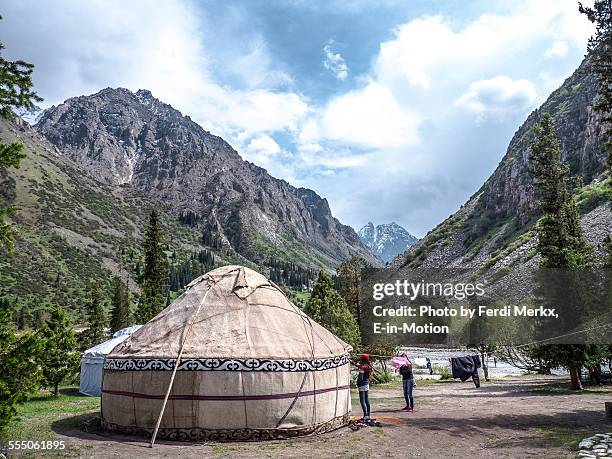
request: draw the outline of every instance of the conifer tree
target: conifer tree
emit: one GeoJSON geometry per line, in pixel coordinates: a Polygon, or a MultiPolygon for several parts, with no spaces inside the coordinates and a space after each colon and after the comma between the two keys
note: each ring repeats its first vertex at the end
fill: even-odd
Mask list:
{"type": "Polygon", "coordinates": [[[101,296],[100,288],[96,286],[93,289],[91,293],[91,299],[88,305],[87,310],[88,328],[85,332],[86,342],[87,347],[92,347],[106,340],[107,336],[106,328],[107,326],[106,317],[101,296]]]}
{"type": "Polygon", "coordinates": [[[72,327],[72,324],[63,308],[53,305],[49,311],[49,317],[39,331],[39,335],[41,339],[44,351],[40,353],[40,363],[43,375],[43,385],[52,389],[52,394],[58,397],[60,384],[70,377],[77,373],[80,362],[80,355],[77,350],[77,340],[75,332],[72,327]]]}
{"type": "Polygon", "coordinates": [[[535,129],[536,137],[532,144],[531,169],[536,187],[540,190],[541,198],[539,202],[543,215],[537,227],[538,241],[537,248],[542,257],[541,266],[551,268],[564,268],[573,269],[587,267],[590,249],[580,227],[578,209],[570,191],[568,178],[569,168],[561,162],[561,149],[555,134],[553,120],[549,113],[545,113],[535,129]]]}
{"type": "Polygon", "coordinates": [[[38,387],[41,375],[36,357],[40,354],[40,343],[32,333],[25,333],[18,336],[14,330],[10,312],[5,309],[0,309],[0,434],[17,411],[17,407],[26,400],[28,395],[38,387]]]}
{"type": "MultiPolygon", "coordinates": [[[[32,89],[32,79],[33,65],[20,60],[14,61],[9,61],[0,56],[0,117],[11,120],[15,118],[14,109],[21,109],[31,111],[35,109],[34,102],[43,101],[32,89]]],[[[15,141],[8,144],[0,143],[0,171],[9,167],[19,168],[20,162],[26,156],[23,150],[23,144],[15,141]]],[[[14,206],[0,208],[0,248],[6,246],[10,251],[14,247],[12,226],[8,223],[8,218],[16,211],[14,206]]],[[[0,42],[0,51],[5,48],[0,42]]]]}
{"type": "Polygon", "coordinates": [[[163,248],[163,235],[158,212],[154,209],[150,214],[149,221],[145,233],[145,237],[143,241],[144,265],[144,271],[140,279],[141,295],[137,312],[137,319],[139,323],[144,324],[150,320],[155,316],[164,308],[166,300],[168,285],[168,272],[169,270],[167,258],[163,248]]]}
{"type": "Polygon", "coordinates": [[[344,261],[338,268],[338,279],[340,287],[340,293],[349,307],[359,324],[361,317],[361,310],[359,297],[361,278],[361,271],[369,266],[365,259],[354,255],[350,260],[344,261]]]}
{"type": "Polygon", "coordinates": [[[114,277],[114,291],[112,303],[110,326],[111,334],[121,329],[128,327],[131,323],[131,316],[129,304],[129,293],[126,286],[119,276],[114,277]]]}
{"type": "MultiPolygon", "coordinates": [[[[574,270],[590,267],[588,257],[591,249],[588,245],[580,227],[578,210],[569,188],[568,174],[569,168],[561,163],[561,149],[555,134],[553,120],[549,114],[545,112],[535,130],[535,139],[532,145],[532,155],[530,159],[535,183],[541,194],[540,206],[544,214],[537,226],[538,241],[537,248],[541,256],[540,266],[544,268],[556,268],[574,270]]],[[[583,389],[577,368],[589,358],[587,345],[551,344],[531,347],[529,351],[531,357],[549,361],[553,365],[562,365],[569,369],[571,380],[571,389],[578,390],[583,389]]]]}
{"type": "Polygon", "coordinates": [[[356,348],[360,347],[361,338],[358,324],[355,318],[352,314],[342,296],[333,289],[331,277],[323,271],[320,271],[311,295],[303,311],[344,341],[356,348]]]}

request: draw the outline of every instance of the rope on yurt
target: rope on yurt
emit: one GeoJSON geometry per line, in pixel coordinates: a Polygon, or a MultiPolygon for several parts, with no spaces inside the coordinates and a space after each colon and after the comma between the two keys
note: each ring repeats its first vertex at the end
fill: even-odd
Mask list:
{"type": "Polygon", "coordinates": [[[180,362],[186,342],[191,332],[193,324],[194,318],[198,315],[201,308],[205,301],[208,294],[212,289],[216,282],[212,279],[210,279],[209,287],[193,315],[191,316],[185,336],[183,340],[174,366],[169,384],[164,399],[156,425],[150,443],[150,448],[152,448],[155,442],[156,438],[161,422],[167,403],[180,362]]]}
{"type": "MultiPolygon", "coordinates": [[[[317,409],[316,394],[316,374],[317,373],[313,372],[313,423],[316,424],[317,415],[316,414],[317,409]]],[[[312,358],[314,359],[315,354],[314,341],[314,336],[315,332],[310,317],[305,316],[306,320],[307,320],[311,330],[312,344],[312,358]]]]}
{"type": "Polygon", "coordinates": [[[297,401],[306,381],[309,372],[305,372],[304,375],[302,382],[294,398],[285,413],[278,422],[275,428],[279,428],[282,423],[291,411],[297,401]]]}
{"type": "MultiPolygon", "coordinates": [[[[314,328],[308,317],[300,311],[297,308],[286,296],[278,286],[274,285],[285,297],[285,298],[292,307],[296,309],[296,313],[301,317],[305,330],[306,336],[309,340],[309,344],[311,348],[311,355],[313,359],[315,355],[314,342],[314,328]],[[311,337],[308,336],[308,329],[306,323],[307,319],[311,332],[311,337]]],[[[310,372],[306,371],[299,389],[296,394],[292,402],[284,414],[278,422],[275,428],[278,428],[286,418],[293,408],[299,397],[303,388],[309,373],[310,372]]],[[[314,399],[314,403],[313,403],[315,420],[316,422],[316,395],[313,394],[314,399]]],[[[316,384],[314,376],[313,379],[313,386],[316,392],[316,384]]]]}
{"type": "MultiPolygon", "coordinates": [[[[293,307],[295,311],[302,319],[304,323],[307,336],[308,334],[306,327],[306,321],[310,327],[312,338],[311,347],[313,359],[314,357],[314,335],[316,334],[326,346],[331,354],[333,355],[333,351],[329,345],[315,330],[309,317],[305,314],[291,302],[282,289],[273,282],[269,281],[271,285],[281,292],[289,304],[293,307]]],[[[277,425],[277,429],[293,407],[303,387],[305,380],[305,378],[304,379],[297,394],[289,408],[277,425]]],[[[335,415],[337,414],[338,394],[338,368],[336,368],[336,392],[335,411],[335,415]]],[[[316,395],[313,395],[314,399],[314,415],[316,421],[316,395]]],[[[332,334],[332,335],[343,347],[345,343],[339,339],[336,335],[332,334]]],[[[313,385],[316,393],[316,382],[313,377],[313,385]]],[[[350,397],[347,397],[347,412],[348,410],[348,405],[350,402],[350,397]]],[[[306,378],[308,373],[304,374],[306,378]]]]}

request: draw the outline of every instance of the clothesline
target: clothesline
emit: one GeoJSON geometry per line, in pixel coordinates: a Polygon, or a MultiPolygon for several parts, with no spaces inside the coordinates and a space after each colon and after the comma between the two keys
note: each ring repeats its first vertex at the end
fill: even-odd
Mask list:
{"type": "MultiPolygon", "coordinates": [[[[394,357],[398,357],[398,355],[386,355],[368,354],[369,357],[386,358],[391,359],[394,357]]],[[[352,353],[351,355],[355,357],[359,357],[360,356],[364,354],[356,353],[352,353]]],[[[458,356],[453,356],[456,357],[462,357],[470,355],[479,355],[477,354],[471,353],[473,354],[469,354],[458,356]]],[[[487,354],[489,353],[484,353],[485,356],[489,355],[487,354]]],[[[454,357],[448,357],[449,359],[454,357]]]]}
{"type": "MultiPolygon", "coordinates": [[[[538,344],[540,344],[561,338],[562,338],[603,328],[612,328],[612,323],[608,323],[602,325],[561,335],[537,341],[535,341],[511,347],[517,348],[521,348],[538,344]]],[[[384,358],[392,358],[397,356],[395,355],[389,355],[367,354],[371,357],[384,358]]],[[[357,356],[362,355],[357,353],[353,353],[352,356],[357,356]]],[[[489,353],[484,353],[484,356],[487,357],[489,353]]],[[[454,358],[452,356],[445,358],[454,358]]],[[[477,353],[470,355],[478,355],[477,353]]]]}

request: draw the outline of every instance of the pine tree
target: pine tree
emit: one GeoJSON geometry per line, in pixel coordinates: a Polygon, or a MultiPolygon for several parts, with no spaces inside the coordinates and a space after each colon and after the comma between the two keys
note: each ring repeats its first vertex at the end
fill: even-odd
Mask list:
{"type": "MultiPolygon", "coordinates": [[[[535,139],[532,145],[532,155],[530,159],[535,183],[541,194],[540,205],[543,215],[537,226],[538,241],[537,248],[541,256],[540,266],[544,268],[556,268],[574,270],[590,267],[588,257],[591,250],[585,239],[580,226],[578,210],[570,190],[568,176],[569,168],[561,163],[561,149],[555,134],[553,120],[549,114],[545,113],[535,130],[535,139]]],[[[571,380],[571,389],[578,390],[582,389],[578,368],[588,358],[586,345],[552,344],[530,347],[529,352],[531,357],[547,360],[553,365],[563,365],[569,369],[571,380]]]]}
{"type": "Polygon", "coordinates": [[[612,52],[612,0],[595,0],[593,7],[585,7],[579,2],[579,11],[587,17],[595,26],[595,34],[588,40],[588,54],[591,67],[598,80],[599,97],[593,107],[602,114],[605,130],[605,147],[608,153],[608,167],[612,176],[612,52]]]}
{"type": "Polygon", "coordinates": [[[40,352],[40,363],[43,375],[43,385],[52,389],[53,396],[59,396],[59,385],[70,377],[77,373],[80,362],[80,356],[77,350],[78,345],[76,335],[71,323],[64,309],[57,306],[52,306],[49,311],[49,317],[39,331],[39,335],[41,339],[44,352],[40,352]]]}
{"type": "Polygon", "coordinates": [[[561,149],[555,134],[553,120],[549,113],[545,113],[535,129],[536,139],[532,144],[531,169],[536,187],[540,190],[541,198],[539,202],[543,215],[537,227],[538,241],[537,248],[542,257],[541,267],[574,269],[587,267],[590,249],[580,227],[578,209],[570,191],[568,178],[569,168],[561,162],[561,149]]]}
{"type": "Polygon", "coordinates": [[[359,296],[361,279],[361,271],[369,266],[367,262],[361,257],[354,256],[349,260],[341,263],[337,270],[340,289],[340,293],[346,302],[354,316],[356,317],[358,324],[361,318],[361,309],[359,300],[359,296]]]}
{"type": "Polygon", "coordinates": [[[144,262],[144,271],[140,279],[141,295],[137,312],[137,318],[138,322],[144,324],[150,320],[160,312],[164,307],[166,299],[168,287],[168,272],[169,270],[167,258],[163,248],[164,243],[162,231],[157,210],[153,209],[150,215],[148,225],[145,232],[145,237],[143,242],[144,262]]]}
{"type": "MultiPolygon", "coordinates": [[[[43,100],[32,89],[32,79],[33,65],[20,60],[16,61],[8,61],[0,56],[0,117],[11,120],[15,118],[14,109],[22,109],[30,111],[35,109],[34,102],[43,100]]],[[[0,143],[0,171],[8,167],[19,168],[20,161],[26,157],[21,143],[12,141],[9,145],[0,143]]],[[[8,222],[8,218],[16,211],[13,205],[5,208],[0,208],[0,248],[5,246],[11,251],[14,246],[14,236],[12,227],[8,222]]],[[[5,48],[0,42],[0,51],[5,48]]]]}
{"type": "Polygon", "coordinates": [[[0,434],[12,417],[16,414],[18,405],[24,402],[29,394],[38,387],[41,375],[36,358],[40,353],[40,343],[33,334],[27,333],[17,336],[14,330],[10,312],[4,309],[0,309],[0,434]]]}
{"type": "Polygon", "coordinates": [[[355,349],[360,346],[361,340],[358,324],[355,318],[352,314],[343,298],[333,289],[331,277],[321,270],[315,284],[311,295],[303,311],[344,341],[351,345],[355,349]]]}
{"type": "Polygon", "coordinates": [[[129,305],[129,293],[127,288],[119,276],[116,276],[114,280],[114,291],[112,303],[112,307],[110,325],[111,334],[119,330],[130,326],[131,322],[131,315],[129,305]]]}
{"type": "Polygon", "coordinates": [[[100,288],[96,286],[93,289],[91,293],[91,299],[87,308],[88,328],[85,332],[86,343],[86,347],[92,347],[106,340],[107,336],[106,327],[107,326],[106,317],[101,296],[100,288]]]}

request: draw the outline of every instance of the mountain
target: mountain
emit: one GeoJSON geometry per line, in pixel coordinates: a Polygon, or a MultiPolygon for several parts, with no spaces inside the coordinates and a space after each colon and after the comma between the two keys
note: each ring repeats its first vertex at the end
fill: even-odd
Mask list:
{"type": "Polygon", "coordinates": [[[119,275],[126,281],[133,292],[137,291],[136,278],[141,266],[140,241],[149,213],[154,207],[160,209],[163,225],[170,238],[171,272],[189,270],[191,275],[206,268],[194,259],[194,253],[210,265],[210,257],[218,264],[249,261],[221,250],[213,250],[202,242],[200,231],[178,221],[167,206],[152,199],[137,189],[128,187],[113,187],[95,180],[25,123],[18,119],[14,123],[0,118],[0,143],[21,142],[27,155],[21,162],[20,168],[0,169],[0,206],[13,205],[18,209],[11,219],[15,230],[15,251],[9,252],[0,248],[0,305],[9,306],[21,323],[38,323],[46,301],[56,301],[78,317],[89,296],[91,286],[95,284],[104,289],[106,298],[111,298],[111,275],[119,275]]]}
{"type": "Polygon", "coordinates": [[[295,187],[272,177],[264,170],[243,160],[223,139],[210,134],[169,106],[157,101],[146,90],[134,94],[126,90],[103,90],[94,96],[75,98],[44,112],[35,128],[17,118],[14,122],[0,119],[0,143],[21,142],[27,155],[19,168],[0,169],[0,207],[13,205],[18,209],[11,219],[16,232],[14,252],[0,249],[0,307],[10,307],[18,322],[26,326],[40,323],[46,303],[53,301],[65,307],[77,321],[82,320],[83,308],[88,301],[92,285],[100,285],[106,298],[112,297],[112,275],[120,275],[134,294],[138,293],[137,281],[143,262],[141,249],[142,231],[153,208],[158,209],[167,240],[166,252],[170,263],[170,284],[173,292],[214,265],[241,264],[257,269],[287,287],[299,290],[315,277],[318,268],[333,269],[337,263],[354,255],[362,256],[377,265],[382,262],[361,242],[353,229],[338,222],[331,214],[327,201],[311,190],[295,187]]]}
{"type": "Polygon", "coordinates": [[[123,186],[136,189],[161,202],[166,203],[175,215],[193,215],[198,227],[219,237],[238,254],[256,263],[265,264],[271,259],[281,259],[305,266],[333,268],[339,262],[354,255],[361,256],[376,264],[381,263],[370,250],[364,246],[352,228],[342,224],[332,215],[327,200],[308,189],[295,187],[268,174],[266,170],[246,161],[223,139],[206,131],[188,117],[152,96],[150,91],[107,88],[93,95],[71,98],[60,105],[46,110],[35,127],[40,134],[98,181],[110,186],[123,186]]]}
{"type": "Polygon", "coordinates": [[[370,222],[360,229],[358,234],[362,242],[368,247],[384,261],[389,262],[393,260],[396,256],[406,251],[406,249],[415,244],[419,240],[402,227],[394,222],[375,226],[370,222]]]}
{"type": "Polygon", "coordinates": [[[612,213],[610,209],[612,179],[606,170],[606,156],[603,146],[601,115],[591,107],[597,94],[597,83],[590,71],[588,62],[584,61],[578,69],[537,109],[532,112],[513,137],[503,158],[493,173],[476,193],[455,213],[450,216],[393,263],[397,266],[450,267],[467,267],[480,272],[499,272],[503,274],[537,265],[538,258],[534,249],[536,241],[534,225],[541,215],[538,206],[538,194],[528,167],[531,143],[534,137],[533,128],[545,111],[552,115],[562,150],[562,159],[570,167],[570,172],[581,184],[576,191],[576,197],[581,213],[581,223],[587,239],[596,248],[595,257],[602,256],[597,246],[612,227],[612,213]]]}

